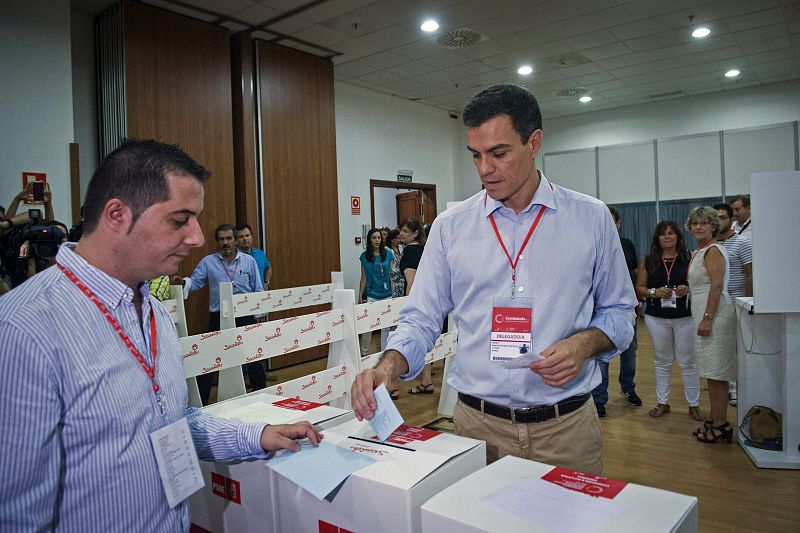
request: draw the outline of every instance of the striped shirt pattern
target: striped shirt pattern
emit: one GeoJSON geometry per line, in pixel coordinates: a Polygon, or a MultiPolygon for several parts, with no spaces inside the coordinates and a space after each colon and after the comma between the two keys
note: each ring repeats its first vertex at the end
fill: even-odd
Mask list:
{"type": "Polygon", "coordinates": [[[752,263],[752,249],[750,239],[745,236],[734,234],[729,238],[722,242],[728,259],[730,274],[726,292],[733,298],[746,296],[746,291],[747,279],[743,267],[752,263]]]}
{"type": "Polygon", "coordinates": [[[185,531],[189,529],[187,501],[169,509],[150,441],[150,433],[186,416],[200,459],[222,461],[266,456],[259,443],[264,425],[218,419],[187,406],[187,392],[178,337],[168,313],[149,296],[146,282],[140,286],[144,324],[140,322],[133,304],[133,289],[90,265],[67,244],[61,246],[56,259],[79,278],[106,306],[147,362],[152,366],[149,315],[153,306],[158,334],[156,377],[164,407],[160,409],[149,377],[93,303],[57,268],[48,268],[0,299],[0,447],[0,531],[54,530],[81,531],[185,531]]]}

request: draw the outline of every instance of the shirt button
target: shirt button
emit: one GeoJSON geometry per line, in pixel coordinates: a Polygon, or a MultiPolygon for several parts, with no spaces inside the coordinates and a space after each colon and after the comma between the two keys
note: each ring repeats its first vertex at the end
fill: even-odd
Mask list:
{"type": "Polygon", "coordinates": [[[518,388],[514,388],[513,391],[514,393],[518,393],[519,391],[519,389],[518,388]]]}
{"type": "Polygon", "coordinates": [[[524,288],[525,287],[521,286],[517,288],[518,292],[523,292],[524,288]]]}

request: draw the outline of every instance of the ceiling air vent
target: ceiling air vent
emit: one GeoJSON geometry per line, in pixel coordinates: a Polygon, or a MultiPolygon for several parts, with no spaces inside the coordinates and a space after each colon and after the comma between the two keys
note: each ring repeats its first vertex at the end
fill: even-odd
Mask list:
{"type": "Polygon", "coordinates": [[[458,49],[467,47],[475,44],[485,39],[480,33],[468,28],[460,28],[443,34],[436,39],[437,43],[450,49],[458,49]]]}
{"type": "Polygon", "coordinates": [[[586,95],[588,92],[586,88],[580,87],[571,87],[565,88],[559,90],[555,93],[557,97],[563,98],[567,98],[574,99],[586,95]]]}

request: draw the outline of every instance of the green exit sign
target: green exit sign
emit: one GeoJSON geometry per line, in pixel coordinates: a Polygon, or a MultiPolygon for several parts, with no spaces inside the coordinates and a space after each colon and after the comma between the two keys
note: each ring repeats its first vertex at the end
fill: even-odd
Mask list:
{"type": "Polygon", "coordinates": [[[412,175],[398,174],[397,177],[397,181],[400,182],[408,182],[408,183],[412,182],[412,175]]]}

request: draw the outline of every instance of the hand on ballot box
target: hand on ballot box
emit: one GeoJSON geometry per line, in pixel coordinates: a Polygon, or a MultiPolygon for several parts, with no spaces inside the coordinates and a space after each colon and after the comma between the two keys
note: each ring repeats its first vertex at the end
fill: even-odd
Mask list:
{"type": "Polygon", "coordinates": [[[311,423],[304,421],[292,424],[287,424],[269,425],[265,427],[261,435],[261,447],[268,452],[274,452],[280,450],[285,449],[295,452],[300,451],[300,445],[296,440],[307,439],[316,448],[324,437],[311,423]]]}

